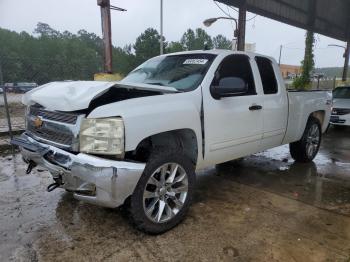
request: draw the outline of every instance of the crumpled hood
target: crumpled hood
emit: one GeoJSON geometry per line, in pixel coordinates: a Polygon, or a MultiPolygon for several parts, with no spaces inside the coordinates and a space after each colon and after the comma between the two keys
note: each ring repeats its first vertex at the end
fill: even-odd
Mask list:
{"type": "Polygon", "coordinates": [[[62,82],[53,82],[43,85],[28,92],[23,96],[22,101],[24,105],[40,104],[49,110],[66,111],[75,111],[88,108],[90,103],[93,99],[107,91],[111,88],[116,88],[133,89],[153,91],[167,93],[178,92],[175,88],[144,84],[127,83],[117,82],[89,81],[66,81],[62,82]]]}
{"type": "Polygon", "coordinates": [[[336,98],[334,99],[333,100],[333,108],[339,108],[350,109],[350,99],[340,99],[336,98]]]}

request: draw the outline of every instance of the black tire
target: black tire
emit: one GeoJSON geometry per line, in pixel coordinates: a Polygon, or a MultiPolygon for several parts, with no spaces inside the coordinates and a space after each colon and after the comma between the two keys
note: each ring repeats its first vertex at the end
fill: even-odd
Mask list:
{"type": "Polygon", "coordinates": [[[165,149],[159,149],[151,154],[144,171],[137,185],[133,194],[130,199],[129,213],[132,220],[137,229],[150,234],[160,234],[165,232],[178,225],[185,217],[192,201],[195,185],[195,169],[193,164],[190,159],[183,155],[181,151],[165,149]],[[174,163],[180,165],[187,174],[187,195],[181,208],[175,216],[164,222],[153,222],[146,214],[144,207],[144,201],[143,196],[150,178],[158,168],[167,163],[174,163]]]}
{"type": "Polygon", "coordinates": [[[293,159],[297,162],[306,163],[310,162],[314,159],[318,152],[320,147],[322,136],[321,125],[318,119],[314,118],[315,117],[310,117],[308,121],[304,132],[302,138],[298,141],[294,142],[290,144],[290,153],[293,159]],[[308,144],[309,146],[308,136],[311,131],[309,130],[316,127],[317,127],[318,137],[319,138],[317,144],[314,141],[314,149],[312,153],[308,152],[308,144]]]}

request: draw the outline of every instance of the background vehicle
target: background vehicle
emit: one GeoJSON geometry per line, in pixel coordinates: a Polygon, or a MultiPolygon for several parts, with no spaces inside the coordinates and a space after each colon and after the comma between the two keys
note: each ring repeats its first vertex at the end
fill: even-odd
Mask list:
{"type": "Polygon", "coordinates": [[[5,83],[4,86],[5,87],[7,92],[14,92],[14,88],[15,84],[13,83],[5,83]]]}
{"type": "Polygon", "coordinates": [[[340,86],[342,87],[337,87],[333,92],[333,108],[330,121],[331,124],[337,126],[350,126],[350,86],[340,86]]]}
{"type": "Polygon", "coordinates": [[[102,206],[115,207],[125,204],[129,207],[131,218],[138,228],[149,233],[161,233],[175,226],[184,218],[193,197],[196,170],[242,157],[267,149],[289,143],[292,157],[298,162],[311,162],[318,152],[322,134],[328,126],[331,107],[331,94],[327,92],[287,92],[278,66],[274,59],[253,53],[213,50],[186,52],[156,57],[139,66],[120,82],[56,82],[47,84],[27,93],[22,100],[27,106],[27,129],[20,139],[16,139],[11,142],[21,147],[23,158],[29,163],[28,172],[37,164],[45,167],[52,173],[55,183],[49,186],[48,191],[60,186],[74,193],[75,198],[102,206]]]}
{"type": "Polygon", "coordinates": [[[19,82],[15,84],[14,88],[14,92],[19,93],[25,93],[39,86],[35,83],[19,82]]]}

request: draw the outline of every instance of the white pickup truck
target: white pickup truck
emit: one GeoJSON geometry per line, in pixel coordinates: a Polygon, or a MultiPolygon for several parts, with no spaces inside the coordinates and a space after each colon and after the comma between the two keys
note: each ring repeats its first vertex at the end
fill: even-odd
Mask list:
{"type": "Polygon", "coordinates": [[[114,208],[124,204],[129,207],[131,218],[139,229],[152,234],[164,232],[177,225],[184,217],[189,208],[194,192],[196,170],[242,157],[285,144],[290,144],[291,155],[296,161],[305,162],[312,161],[319,149],[322,134],[329,124],[332,100],[331,92],[287,92],[278,66],[274,59],[253,53],[213,50],[175,53],[152,58],[141,65],[119,82],[70,81],[49,83],[27,93],[22,100],[27,107],[25,134],[11,142],[19,146],[24,159],[28,164],[28,174],[36,164],[50,170],[55,182],[48,187],[48,192],[59,186],[74,194],[77,199],[102,206],[114,208]]]}

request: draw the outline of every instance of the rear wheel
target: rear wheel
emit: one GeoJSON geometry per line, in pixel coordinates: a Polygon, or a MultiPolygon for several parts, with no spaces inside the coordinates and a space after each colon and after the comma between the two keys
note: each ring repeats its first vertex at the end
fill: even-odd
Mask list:
{"type": "Polygon", "coordinates": [[[180,152],[161,150],[151,156],[131,198],[130,209],[131,218],[138,229],[151,234],[160,234],[174,227],[182,221],[188,211],[192,198],[194,188],[195,178],[194,167],[191,161],[180,152]]]}
{"type": "Polygon", "coordinates": [[[318,152],[321,142],[321,135],[322,137],[321,126],[319,120],[313,117],[310,117],[302,137],[299,141],[291,143],[290,146],[290,151],[292,158],[296,161],[305,163],[310,162],[314,159],[318,152]]]}

